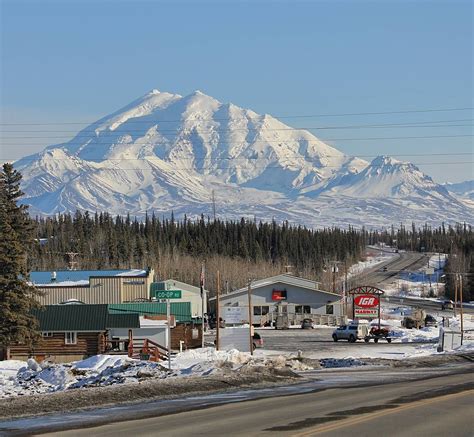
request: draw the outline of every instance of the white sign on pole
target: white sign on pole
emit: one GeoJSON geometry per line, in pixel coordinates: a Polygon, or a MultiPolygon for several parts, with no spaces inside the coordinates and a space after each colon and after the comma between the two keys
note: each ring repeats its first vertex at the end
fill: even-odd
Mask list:
{"type": "Polygon", "coordinates": [[[224,307],[222,312],[221,310],[222,315],[222,319],[224,320],[226,324],[240,324],[244,322],[245,321],[244,310],[246,308],[240,307],[224,307]]]}
{"type": "Polygon", "coordinates": [[[425,270],[425,274],[428,275],[433,275],[434,273],[434,268],[426,268],[425,270]]]}
{"type": "Polygon", "coordinates": [[[244,327],[227,327],[220,331],[220,350],[229,350],[236,349],[242,352],[250,352],[249,336],[250,334],[250,326],[244,327]]]}

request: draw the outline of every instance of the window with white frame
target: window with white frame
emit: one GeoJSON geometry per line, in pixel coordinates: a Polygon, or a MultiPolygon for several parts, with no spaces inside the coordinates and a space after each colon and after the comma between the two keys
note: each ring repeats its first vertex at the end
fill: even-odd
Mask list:
{"type": "Polygon", "coordinates": [[[77,344],[77,332],[65,332],[65,343],[66,345],[70,345],[77,344]]]}

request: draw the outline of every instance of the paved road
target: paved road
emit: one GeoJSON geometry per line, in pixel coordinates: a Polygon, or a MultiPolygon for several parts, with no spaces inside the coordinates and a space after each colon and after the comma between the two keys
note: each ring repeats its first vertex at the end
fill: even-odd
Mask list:
{"type": "Polygon", "coordinates": [[[80,429],[51,434],[57,436],[143,436],[159,435],[168,437],[197,436],[257,436],[272,435],[291,436],[334,435],[393,436],[406,435],[429,436],[445,435],[456,436],[472,436],[474,432],[472,421],[474,398],[474,376],[472,372],[417,381],[404,382],[372,387],[338,388],[292,396],[282,396],[223,405],[164,416],[110,424],[94,428],[80,429]]]}
{"type": "Polygon", "coordinates": [[[367,270],[357,276],[357,281],[366,285],[370,285],[377,286],[383,289],[384,284],[393,281],[400,271],[415,271],[427,265],[428,259],[426,255],[416,252],[401,252],[396,254],[387,261],[367,270]],[[384,267],[386,267],[388,271],[383,271],[384,267]]]}

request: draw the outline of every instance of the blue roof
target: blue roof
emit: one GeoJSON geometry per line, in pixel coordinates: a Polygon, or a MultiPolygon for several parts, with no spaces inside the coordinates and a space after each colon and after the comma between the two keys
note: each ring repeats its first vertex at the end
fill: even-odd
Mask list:
{"type": "MultiPolygon", "coordinates": [[[[88,281],[90,276],[116,276],[120,274],[125,274],[130,273],[131,276],[148,276],[145,271],[141,274],[136,270],[127,269],[125,270],[74,270],[56,271],[56,282],[62,282],[69,281],[73,282],[80,281],[88,281]]],[[[30,274],[30,280],[36,284],[51,284],[52,271],[32,271],[30,274]]]]}

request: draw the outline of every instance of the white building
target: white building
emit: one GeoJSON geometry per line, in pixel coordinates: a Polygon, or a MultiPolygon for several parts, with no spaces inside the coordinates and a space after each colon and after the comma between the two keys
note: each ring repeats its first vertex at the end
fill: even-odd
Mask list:
{"type": "MultiPolygon", "coordinates": [[[[262,325],[270,323],[275,319],[277,314],[283,313],[288,315],[290,323],[296,324],[305,318],[313,318],[318,322],[327,323],[328,319],[335,320],[335,318],[343,315],[344,311],[341,296],[331,292],[320,290],[318,282],[286,274],[276,276],[252,282],[251,287],[251,300],[253,324],[258,324],[262,325]]],[[[248,323],[248,288],[246,287],[221,296],[220,300],[221,314],[225,314],[224,307],[246,307],[242,313],[248,323]]],[[[210,299],[211,307],[215,309],[215,298],[210,299]]]]}

